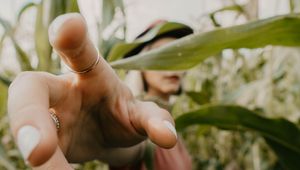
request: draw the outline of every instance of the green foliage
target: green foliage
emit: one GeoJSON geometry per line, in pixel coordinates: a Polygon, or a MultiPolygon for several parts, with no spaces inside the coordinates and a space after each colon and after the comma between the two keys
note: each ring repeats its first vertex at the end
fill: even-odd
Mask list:
{"type": "Polygon", "coordinates": [[[189,113],[186,113],[176,119],[176,126],[177,130],[181,130],[188,126],[198,124],[202,124],[215,126],[223,129],[234,130],[252,130],[258,132],[267,139],[272,148],[275,148],[277,153],[279,157],[283,157],[286,159],[282,159],[285,165],[292,165],[295,167],[288,166],[289,169],[293,169],[295,170],[300,167],[300,164],[298,160],[293,157],[300,157],[300,129],[294,124],[284,119],[270,119],[260,116],[254,112],[247,109],[243,107],[237,106],[227,106],[217,105],[215,106],[204,106],[197,110],[189,113]],[[290,159],[286,158],[290,156],[290,159]]]}
{"type": "Polygon", "coordinates": [[[103,0],[102,3],[102,20],[99,25],[99,45],[98,45],[101,52],[105,59],[107,59],[111,49],[116,43],[123,42],[125,38],[126,31],[126,27],[125,26],[126,22],[125,21],[114,29],[113,32],[108,38],[104,39],[102,34],[110,25],[113,21],[118,8],[125,19],[125,15],[124,6],[122,0],[103,0]],[[116,38],[115,34],[119,29],[123,29],[123,34],[124,34],[123,38],[116,38]]]}
{"type": "Polygon", "coordinates": [[[131,51],[136,48],[142,44],[152,40],[153,39],[158,36],[170,31],[170,30],[181,29],[185,28],[186,26],[182,24],[174,22],[169,22],[167,23],[163,23],[159,24],[144,35],[135,40],[133,43],[121,42],[118,43],[114,45],[109,54],[107,58],[108,61],[110,62],[121,59],[123,58],[125,54],[131,51]]]}
{"type": "MultiPolygon", "coordinates": [[[[181,115],[176,120],[177,129],[181,131],[194,158],[196,168],[203,169],[229,169],[236,166],[240,169],[254,169],[254,164],[257,159],[261,160],[255,166],[260,165],[260,169],[275,169],[277,160],[288,170],[299,169],[300,140],[299,127],[286,118],[295,122],[299,119],[292,116],[300,112],[300,96],[299,91],[300,83],[298,65],[299,51],[296,58],[280,58],[274,48],[259,49],[263,51],[250,57],[246,57],[238,48],[258,48],[270,45],[300,47],[300,18],[299,14],[279,16],[226,28],[220,28],[207,32],[197,33],[188,37],[175,41],[167,46],[138,55],[129,59],[119,60],[119,56],[137,45],[133,43],[130,47],[124,43],[120,51],[111,50],[116,42],[124,42],[126,31],[126,22],[122,23],[112,30],[112,34],[103,39],[103,32],[111,26],[117,12],[125,15],[124,5],[121,0],[103,0],[101,21],[97,21],[99,33],[98,46],[105,58],[109,60],[114,68],[131,69],[142,69],[169,70],[188,69],[201,64],[188,73],[186,82],[188,91],[177,104],[177,110],[181,115]],[[227,59],[223,56],[224,49],[233,49],[233,58],[227,59]],[[123,37],[116,37],[116,32],[123,30],[123,37]],[[265,94],[263,100],[252,97],[265,94]],[[236,105],[224,105],[224,103],[233,103],[236,105]],[[246,108],[251,108],[260,112],[252,111],[246,108]],[[246,107],[236,106],[237,103],[246,107]],[[198,108],[193,112],[191,108],[198,108]],[[187,128],[192,125],[201,125],[187,128]],[[215,105],[203,105],[213,103],[215,105]],[[279,119],[274,117],[285,117],[279,119]],[[188,95],[192,100],[187,99],[188,95]],[[226,128],[226,133],[222,130],[226,128]]],[[[29,0],[19,11],[17,15],[17,23],[13,24],[0,18],[0,23],[5,32],[0,38],[0,54],[6,37],[12,42],[17,54],[18,63],[22,71],[29,70],[40,70],[55,73],[60,73],[60,61],[52,57],[52,49],[48,41],[48,27],[52,20],[58,15],[69,12],[78,12],[79,8],[76,0],[43,0],[39,2],[29,0]],[[36,8],[35,33],[34,51],[38,57],[38,64],[36,68],[31,65],[30,53],[21,47],[15,34],[23,15],[30,8],[36,8]],[[49,6],[49,11],[45,9],[49,6]]],[[[0,169],[27,169],[15,146],[8,130],[8,121],[5,115],[6,110],[7,88],[15,75],[4,69],[0,74],[0,134],[1,138],[0,153],[0,169]]],[[[215,19],[215,14],[233,10],[239,14],[245,13],[244,6],[234,4],[212,12],[208,16],[217,28],[222,26],[215,19]]],[[[82,165],[74,165],[75,169],[107,169],[107,166],[95,161],[82,165]]],[[[158,32],[154,29],[142,41],[153,38],[158,32]]],[[[295,2],[291,0],[291,9],[295,9],[295,2]]]]}
{"type": "Polygon", "coordinates": [[[220,53],[222,50],[230,48],[234,49],[245,48],[256,48],[263,47],[267,45],[298,46],[300,46],[300,32],[298,28],[300,27],[300,15],[284,15],[256,21],[241,25],[227,28],[222,28],[204,33],[200,33],[182,38],[182,39],[175,41],[163,47],[146,52],[127,59],[120,60],[110,63],[114,68],[147,70],[145,69],[158,70],[178,70],[191,68],[213,55],[220,53]]]}

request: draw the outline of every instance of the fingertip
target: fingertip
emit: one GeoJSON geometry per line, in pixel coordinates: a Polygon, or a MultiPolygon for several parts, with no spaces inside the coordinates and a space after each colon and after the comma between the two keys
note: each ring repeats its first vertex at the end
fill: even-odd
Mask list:
{"type": "Polygon", "coordinates": [[[70,13],[62,15],[61,15],[54,19],[49,28],[48,32],[50,44],[56,48],[61,49],[77,48],[81,45],[86,35],[87,31],[86,23],[85,20],[81,14],[77,13],[70,13]]]}
{"type": "Polygon", "coordinates": [[[32,166],[38,166],[46,162],[54,153],[58,143],[57,132],[55,128],[54,124],[49,117],[42,114],[33,114],[32,112],[24,110],[28,114],[18,114],[18,117],[11,117],[15,121],[11,121],[11,129],[16,140],[16,143],[19,149],[22,156],[26,162],[32,166]],[[27,119],[32,117],[35,116],[35,119],[27,119]]]}
{"type": "Polygon", "coordinates": [[[170,121],[164,120],[163,121],[163,122],[165,126],[166,127],[171,131],[176,138],[177,140],[177,133],[175,127],[170,121]]]}
{"type": "Polygon", "coordinates": [[[52,133],[50,128],[46,132],[38,128],[33,125],[25,125],[21,127],[20,127],[18,131],[17,132],[17,144],[20,151],[27,164],[29,164],[34,167],[42,164],[46,162],[54,153],[57,146],[57,138],[53,131],[52,133]]]}
{"type": "Polygon", "coordinates": [[[177,134],[173,124],[169,121],[168,120],[150,119],[148,123],[148,128],[147,133],[150,140],[159,146],[167,149],[171,148],[176,145],[177,141],[177,134]]]}
{"type": "Polygon", "coordinates": [[[54,134],[48,131],[47,133],[49,134],[45,135],[42,135],[41,141],[37,146],[32,152],[28,158],[27,160],[30,164],[30,165],[34,167],[42,165],[50,159],[54,153],[57,147],[57,138],[56,134],[54,134]]]}

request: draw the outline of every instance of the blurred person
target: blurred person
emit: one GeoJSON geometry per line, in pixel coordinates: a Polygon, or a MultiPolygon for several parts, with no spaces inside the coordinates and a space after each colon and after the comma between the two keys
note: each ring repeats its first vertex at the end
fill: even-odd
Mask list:
{"type": "Polygon", "coordinates": [[[144,141],[148,138],[155,144],[163,148],[171,148],[176,145],[177,137],[173,119],[168,111],[159,107],[152,102],[142,101],[135,99],[128,87],[119,79],[112,69],[100,55],[88,37],[86,23],[80,14],[72,13],[57,17],[49,27],[49,42],[72,72],[56,76],[45,72],[25,72],[18,75],[9,88],[8,111],[11,130],[20,151],[26,162],[34,169],[73,169],[68,163],[80,163],[96,159],[107,163],[113,167],[123,167],[128,164],[133,170],[144,158],[148,146],[144,141]]]}
{"type": "MultiPolygon", "coordinates": [[[[129,71],[125,81],[135,96],[136,96],[140,99],[147,101],[152,101],[156,103],[161,107],[164,108],[170,112],[172,105],[170,100],[172,95],[179,94],[181,90],[181,80],[183,75],[183,71],[129,71]]],[[[189,27],[181,23],[162,21],[164,20],[158,20],[152,24],[136,38],[134,42],[120,45],[116,45],[116,47],[112,49],[112,54],[116,51],[120,51],[119,47],[127,48],[127,52],[123,54],[119,54],[118,58],[126,58],[161,47],[172,42],[177,39],[193,33],[193,30],[189,27]]],[[[167,169],[178,170],[187,170],[192,169],[191,159],[185,147],[181,138],[179,137],[175,146],[171,149],[166,149],[152,145],[151,142],[148,142],[144,160],[138,169],[150,169],[163,170],[167,169]]],[[[111,168],[120,170],[128,168],[122,167],[124,168],[111,168]]]]}

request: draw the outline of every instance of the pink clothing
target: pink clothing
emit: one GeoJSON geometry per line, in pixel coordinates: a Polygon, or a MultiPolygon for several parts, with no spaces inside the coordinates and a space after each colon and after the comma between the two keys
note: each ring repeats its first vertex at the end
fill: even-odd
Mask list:
{"type": "Polygon", "coordinates": [[[179,139],[176,145],[171,149],[165,149],[158,147],[156,147],[155,152],[155,162],[154,169],[157,170],[191,170],[192,168],[192,162],[190,157],[182,141],[182,140],[179,139]]]}
{"type": "MultiPolygon", "coordinates": [[[[190,157],[180,137],[177,143],[173,148],[169,149],[164,149],[159,147],[155,147],[154,160],[154,170],[191,170],[192,168],[192,162],[190,157]]],[[[133,165],[124,167],[116,168],[109,168],[112,170],[147,170],[145,163],[141,162],[137,165],[133,165]]]]}

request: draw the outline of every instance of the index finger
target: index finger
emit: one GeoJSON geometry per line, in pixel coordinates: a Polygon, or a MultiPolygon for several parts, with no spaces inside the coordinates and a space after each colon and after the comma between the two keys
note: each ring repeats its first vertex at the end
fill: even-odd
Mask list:
{"type": "Polygon", "coordinates": [[[101,55],[97,50],[88,36],[88,31],[86,23],[84,19],[80,14],[76,13],[69,13],[57,17],[51,24],[49,28],[49,37],[50,43],[63,60],[68,66],[74,72],[81,77],[87,78],[88,77],[101,77],[102,79],[106,76],[114,77],[114,73],[110,66],[106,62],[100,55],[101,55]]]}

